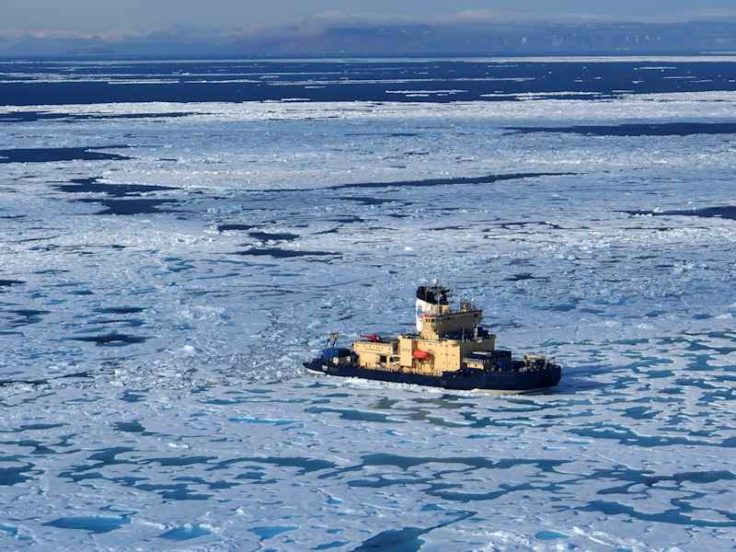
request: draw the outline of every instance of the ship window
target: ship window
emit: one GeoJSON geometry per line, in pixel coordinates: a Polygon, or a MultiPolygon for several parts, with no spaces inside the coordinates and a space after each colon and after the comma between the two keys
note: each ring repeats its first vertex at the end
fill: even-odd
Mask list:
{"type": "Polygon", "coordinates": [[[380,355],[379,358],[379,363],[386,363],[387,359],[387,357],[383,355],[380,355]]]}

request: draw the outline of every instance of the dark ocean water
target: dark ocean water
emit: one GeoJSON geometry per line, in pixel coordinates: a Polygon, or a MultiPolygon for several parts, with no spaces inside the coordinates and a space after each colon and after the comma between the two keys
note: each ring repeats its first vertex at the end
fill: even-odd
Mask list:
{"type": "Polygon", "coordinates": [[[411,101],[440,102],[513,99],[516,95],[543,94],[548,97],[614,97],[626,93],[658,93],[736,90],[736,62],[728,57],[718,61],[659,61],[625,60],[589,61],[545,61],[492,60],[306,61],[40,61],[0,60],[0,105],[49,105],[155,101],[168,102],[227,102],[300,100],[311,101],[411,101]]]}

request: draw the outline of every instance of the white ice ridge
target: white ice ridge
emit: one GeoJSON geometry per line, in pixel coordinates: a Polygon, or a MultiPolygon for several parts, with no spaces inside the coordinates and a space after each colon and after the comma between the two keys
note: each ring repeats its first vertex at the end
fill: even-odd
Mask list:
{"type": "MultiPolygon", "coordinates": [[[[182,103],[160,102],[75,105],[1,106],[0,113],[41,111],[46,113],[75,115],[168,114],[174,115],[191,114],[188,118],[203,121],[230,121],[323,120],[337,117],[344,120],[417,118],[424,119],[467,119],[503,122],[517,120],[574,122],[579,121],[682,120],[708,118],[715,119],[736,117],[736,92],[712,91],[702,92],[627,95],[620,98],[582,102],[578,99],[539,99],[521,102],[457,102],[445,104],[435,104],[404,102],[306,102],[282,104],[276,101],[232,103],[205,102],[182,103]],[[703,105],[707,105],[707,114],[703,110],[703,105]]],[[[563,96],[573,96],[579,93],[560,91],[553,94],[563,96]]],[[[188,124],[172,118],[167,124],[188,124]]],[[[534,99],[529,93],[519,96],[534,99]]]]}

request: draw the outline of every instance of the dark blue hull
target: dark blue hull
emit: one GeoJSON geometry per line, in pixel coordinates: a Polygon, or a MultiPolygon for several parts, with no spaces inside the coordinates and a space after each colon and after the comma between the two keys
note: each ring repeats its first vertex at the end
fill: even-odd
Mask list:
{"type": "Polygon", "coordinates": [[[394,372],[362,368],[356,364],[336,364],[325,363],[319,358],[303,364],[308,370],[333,376],[350,377],[372,380],[428,386],[457,390],[471,390],[480,389],[513,392],[525,392],[544,389],[557,385],[561,378],[561,367],[554,364],[547,364],[546,368],[522,371],[516,370],[494,371],[469,370],[444,373],[440,376],[431,376],[399,372],[394,372]]]}

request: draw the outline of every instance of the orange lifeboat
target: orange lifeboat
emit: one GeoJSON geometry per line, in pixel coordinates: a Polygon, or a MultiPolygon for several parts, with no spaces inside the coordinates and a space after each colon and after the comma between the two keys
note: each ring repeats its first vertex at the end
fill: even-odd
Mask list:
{"type": "Polygon", "coordinates": [[[421,361],[426,361],[431,359],[432,355],[430,352],[419,350],[415,350],[412,354],[413,358],[414,358],[421,361]]]}

